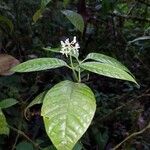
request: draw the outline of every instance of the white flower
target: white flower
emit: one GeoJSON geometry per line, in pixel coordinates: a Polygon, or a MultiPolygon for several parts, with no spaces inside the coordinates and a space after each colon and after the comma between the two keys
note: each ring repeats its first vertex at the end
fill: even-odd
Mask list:
{"type": "Polygon", "coordinates": [[[72,53],[75,54],[79,54],[79,49],[80,47],[76,39],[76,36],[75,38],[74,36],[73,41],[70,42],[68,37],[65,41],[66,42],[61,41],[61,51],[60,51],[64,56],[65,54],[67,58],[68,56],[68,55],[72,53]]]}

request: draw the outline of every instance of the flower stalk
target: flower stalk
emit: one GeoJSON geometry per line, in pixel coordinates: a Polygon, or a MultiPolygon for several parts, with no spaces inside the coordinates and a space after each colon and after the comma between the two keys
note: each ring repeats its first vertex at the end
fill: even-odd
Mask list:
{"type": "Polygon", "coordinates": [[[61,53],[67,57],[68,57],[69,54],[70,64],[70,68],[72,69],[74,77],[76,81],[81,82],[81,77],[80,73],[81,75],[80,68],[78,71],[78,75],[76,72],[72,57],[74,57],[79,65],[80,63],[78,58],[79,54],[79,48],[80,48],[79,44],[76,39],[76,38],[75,36],[71,42],[70,42],[68,37],[65,41],[61,41],[61,49],[60,53],[61,53]]]}

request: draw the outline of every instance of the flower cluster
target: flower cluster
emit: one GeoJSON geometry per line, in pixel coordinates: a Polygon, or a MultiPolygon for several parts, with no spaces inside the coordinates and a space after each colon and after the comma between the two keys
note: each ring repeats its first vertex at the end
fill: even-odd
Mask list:
{"type": "Polygon", "coordinates": [[[70,42],[68,37],[65,41],[66,42],[61,41],[61,51],[60,51],[64,56],[65,54],[67,58],[69,54],[76,54],[74,55],[79,54],[79,49],[80,47],[76,39],[76,36],[75,38],[74,36],[73,41],[70,42]]]}

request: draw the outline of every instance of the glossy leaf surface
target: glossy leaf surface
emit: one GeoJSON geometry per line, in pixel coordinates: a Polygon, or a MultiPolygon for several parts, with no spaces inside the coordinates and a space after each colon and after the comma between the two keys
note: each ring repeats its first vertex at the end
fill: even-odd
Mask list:
{"type": "Polygon", "coordinates": [[[54,86],[53,88],[48,91],[44,99],[42,109],[42,115],[44,120],[46,131],[49,137],[58,150],[72,150],[74,146],[81,137],[85,132],[89,126],[94,115],[96,107],[94,94],[93,93],[89,87],[84,84],[80,83],[76,83],[69,81],[63,81],[54,86]]]}
{"type": "Polygon", "coordinates": [[[79,31],[83,33],[84,27],[84,22],[83,17],[79,14],[73,11],[69,10],[64,10],[66,11],[62,11],[62,12],[70,21],[79,31]]]}
{"type": "Polygon", "coordinates": [[[87,63],[83,63],[79,66],[84,69],[98,74],[101,75],[114,78],[119,79],[125,80],[133,82],[137,84],[137,83],[133,77],[125,71],[120,69],[120,68],[115,67],[109,64],[107,64],[96,62],[85,62],[87,63]]]}
{"type": "Polygon", "coordinates": [[[19,72],[27,72],[38,71],[50,69],[56,68],[64,66],[67,66],[67,64],[62,60],[55,58],[37,58],[39,59],[35,59],[27,61],[13,68],[12,71],[19,72]]]}
{"type": "Polygon", "coordinates": [[[126,67],[117,60],[113,58],[103,54],[95,53],[91,53],[89,54],[88,54],[85,60],[89,59],[101,62],[102,63],[110,64],[111,65],[115,67],[117,67],[128,72],[130,72],[126,67]]]}

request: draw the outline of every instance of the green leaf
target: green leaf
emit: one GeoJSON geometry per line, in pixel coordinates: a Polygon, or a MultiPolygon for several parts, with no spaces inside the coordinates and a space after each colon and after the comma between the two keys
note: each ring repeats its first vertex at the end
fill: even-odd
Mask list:
{"type": "Polygon", "coordinates": [[[7,28],[8,26],[11,32],[14,30],[14,26],[11,20],[3,16],[0,16],[0,23],[7,25],[7,28]]]}
{"type": "Polygon", "coordinates": [[[18,101],[16,99],[10,98],[8,99],[7,99],[0,101],[0,108],[2,109],[10,107],[18,103],[18,101]]]}
{"type": "Polygon", "coordinates": [[[45,8],[47,5],[51,0],[41,0],[41,4],[40,9],[39,9],[34,13],[33,18],[34,23],[36,23],[39,19],[43,17],[42,14],[44,12],[45,8]]]}
{"type": "Polygon", "coordinates": [[[39,71],[43,70],[52,69],[64,66],[67,66],[66,62],[63,61],[63,60],[55,58],[38,58],[36,59],[30,60],[20,64],[13,68],[12,67],[12,71],[17,72],[28,72],[39,71]]]}
{"type": "Polygon", "coordinates": [[[63,81],[54,86],[53,88],[48,91],[44,99],[42,108],[41,113],[43,117],[46,130],[47,133],[49,137],[57,149],[58,150],[72,150],[72,149],[77,142],[85,132],[89,126],[91,122],[95,112],[96,108],[95,98],[93,93],[89,87],[84,84],[80,83],[76,83],[69,81],[63,81]]]}
{"type": "Polygon", "coordinates": [[[31,100],[31,102],[26,108],[24,112],[25,114],[26,116],[26,114],[29,109],[30,108],[35,105],[43,103],[43,100],[47,91],[45,91],[41,93],[36,97],[35,98],[32,102],[31,100]]]}
{"type": "Polygon", "coordinates": [[[150,40],[150,36],[142,36],[144,37],[139,37],[131,41],[129,41],[129,44],[139,41],[148,40],[150,40]]]}
{"type": "Polygon", "coordinates": [[[34,23],[35,23],[41,18],[42,18],[43,9],[39,9],[34,13],[33,18],[34,23]]]}
{"type": "Polygon", "coordinates": [[[70,0],[63,0],[63,3],[65,7],[70,3],[70,0]]]}
{"type": "Polygon", "coordinates": [[[106,55],[97,53],[90,53],[90,55],[89,53],[85,59],[86,60],[90,59],[93,60],[98,61],[102,63],[109,64],[115,67],[119,68],[128,72],[131,74],[132,73],[128,70],[129,69],[125,67],[125,66],[115,59],[106,55]]]}
{"type": "Polygon", "coordinates": [[[41,0],[41,8],[45,8],[51,0],[41,0]]]}
{"type": "Polygon", "coordinates": [[[7,125],[6,119],[1,109],[0,110],[0,135],[3,134],[4,134],[8,135],[9,133],[9,129],[7,125]]]}
{"type": "Polygon", "coordinates": [[[16,146],[16,150],[34,150],[33,145],[30,143],[25,141],[20,143],[16,146]]]}
{"type": "Polygon", "coordinates": [[[73,11],[69,10],[64,10],[66,11],[62,11],[62,12],[70,21],[79,31],[83,33],[84,27],[84,22],[83,17],[79,14],[73,11]]]}
{"type": "Polygon", "coordinates": [[[53,52],[57,53],[60,53],[60,48],[55,48],[47,47],[42,49],[44,49],[44,50],[53,52]]]}
{"type": "Polygon", "coordinates": [[[137,84],[138,85],[134,78],[129,74],[125,71],[117,67],[113,66],[109,64],[107,64],[96,62],[88,62],[80,64],[80,67],[84,69],[98,74],[101,75],[114,78],[119,79],[130,81],[131,81],[137,84]]]}
{"type": "MultiPolygon", "coordinates": [[[[42,49],[45,49],[43,50],[50,51],[56,53],[58,53],[63,54],[59,51],[61,50],[60,46],[59,48],[55,48],[47,47],[42,49]]],[[[75,54],[72,52],[71,51],[70,55],[76,58],[78,58],[79,54],[75,54]]]]}

